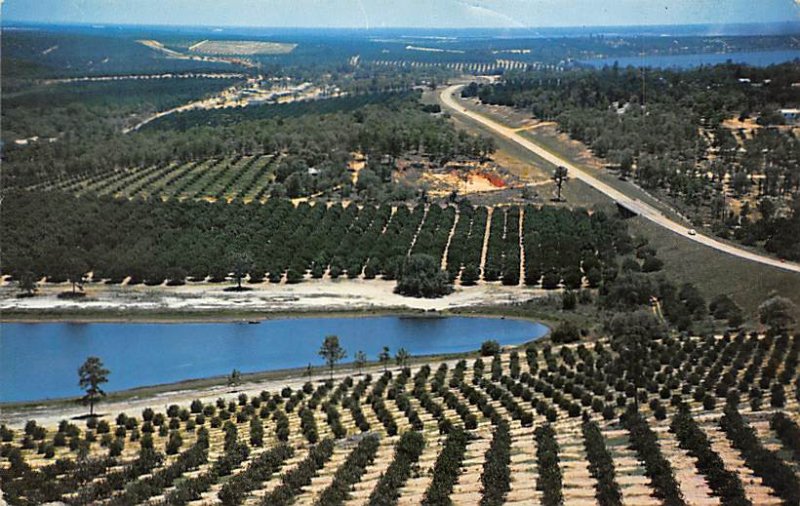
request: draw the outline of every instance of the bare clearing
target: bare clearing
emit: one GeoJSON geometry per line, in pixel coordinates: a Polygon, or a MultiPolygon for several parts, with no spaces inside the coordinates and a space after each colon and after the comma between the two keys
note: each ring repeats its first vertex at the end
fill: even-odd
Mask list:
{"type": "Polygon", "coordinates": [[[395,283],[382,280],[344,279],[338,280],[310,280],[297,284],[277,284],[263,283],[248,285],[252,290],[244,292],[223,291],[230,284],[192,283],[176,287],[160,286],[150,287],[142,285],[127,286],[93,283],[86,286],[86,297],[81,301],[58,299],[58,293],[70,290],[67,284],[48,284],[41,287],[38,296],[29,298],[16,298],[17,288],[6,282],[0,287],[0,311],[19,310],[130,310],[174,311],[233,310],[274,312],[396,308],[439,310],[480,305],[520,302],[546,293],[540,289],[503,286],[498,283],[482,283],[476,286],[466,287],[456,286],[453,294],[437,299],[410,298],[393,293],[395,283]]]}
{"type": "Polygon", "coordinates": [[[294,50],[298,44],[260,41],[221,41],[203,40],[189,47],[189,51],[201,54],[216,55],[263,55],[288,54],[294,50]]]}

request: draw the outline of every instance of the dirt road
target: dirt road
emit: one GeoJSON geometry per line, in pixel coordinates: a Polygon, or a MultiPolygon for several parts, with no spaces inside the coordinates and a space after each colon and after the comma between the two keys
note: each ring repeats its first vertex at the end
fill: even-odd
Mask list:
{"type": "Polygon", "coordinates": [[[521,136],[514,128],[510,128],[465,107],[454,98],[454,94],[462,89],[463,85],[453,85],[443,90],[440,96],[442,104],[456,114],[465,116],[489,129],[497,135],[515,143],[553,164],[567,167],[570,177],[578,179],[605,194],[619,204],[639,215],[685,238],[722,252],[748,260],[791,272],[800,273],[800,265],[757,254],[698,233],[690,234],[690,228],[671,219],[655,208],[635,198],[629,196],[603,182],[588,172],[530,140],[521,136]]]}

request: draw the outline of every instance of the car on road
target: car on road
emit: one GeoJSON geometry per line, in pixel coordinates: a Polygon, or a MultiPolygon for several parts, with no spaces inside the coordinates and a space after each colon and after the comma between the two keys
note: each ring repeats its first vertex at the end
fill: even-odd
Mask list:
{"type": "Polygon", "coordinates": [[[688,231],[688,235],[695,236],[697,233],[695,229],[689,229],[688,231]]]}

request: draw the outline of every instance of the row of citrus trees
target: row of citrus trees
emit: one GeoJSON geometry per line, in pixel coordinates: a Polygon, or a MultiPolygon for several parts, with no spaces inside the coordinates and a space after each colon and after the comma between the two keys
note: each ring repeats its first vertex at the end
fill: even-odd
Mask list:
{"type": "MultiPolygon", "coordinates": [[[[193,401],[187,410],[173,404],[162,414],[146,408],[140,418],[118,415],[115,428],[105,420],[89,419],[83,439],[76,425],[63,421],[52,440],[78,441],[78,459],[61,459],[36,471],[26,464],[19,450],[28,442],[45,442],[47,430],[33,422],[26,425],[20,447],[13,446],[14,432],[3,427],[0,434],[6,443],[1,450],[11,465],[3,469],[4,491],[11,500],[23,497],[33,503],[57,500],[78,491],[75,502],[86,504],[111,498],[116,505],[145,500],[176,484],[174,499],[194,497],[241,466],[250,456],[251,448],[264,444],[264,421],[271,419],[278,441],[289,441],[288,413],[298,412],[303,439],[324,449],[325,440],[320,441],[315,412],[322,412],[335,438],[343,436],[338,405],[350,410],[362,433],[371,429],[360,407],[369,405],[388,436],[398,432],[394,413],[401,412],[416,431],[423,428],[411,397],[433,417],[449,448],[439,468],[443,474],[431,483],[430,502],[450,493],[457,477],[451,469],[460,467],[472,429],[477,427],[478,413],[494,425],[493,441],[484,459],[484,496],[491,502],[508,491],[508,420],[518,420],[522,427],[532,426],[534,410],[552,421],[563,415],[588,417],[589,410],[606,413],[594,405],[597,401],[625,408],[621,420],[655,490],[665,502],[681,504],[683,500],[670,463],[663,454],[646,408],[637,409],[635,403],[648,404],[651,416],[667,413],[660,401],[668,401],[676,410],[670,425],[681,446],[693,455],[714,494],[739,504],[742,484],[730,473],[684,405],[700,387],[706,392],[701,398],[722,396],[727,400],[720,426],[750,468],[787,501],[796,499],[797,479],[780,456],[764,447],[757,434],[736,409],[740,393],[766,378],[766,385],[800,384],[796,366],[800,340],[795,336],[761,337],[742,333],[734,337],[695,339],[681,336],[645,341],[636,352],[645,363],[639,364],[627,353],[612,354],[612,350],[636,344],[616,336],[611,347],[603,345],[553,348],[528,345],[524,351],[530,370],[520,371],[521,354],[511,353],[507,373],[496,354],[492,359],[488,378],[483,358],[472,363],[473,378],[466,382],[467,361],[462,360],[452,369],[442,363],[435,372],[425,365],[412,376],[406,367],[396,374],[387,371],[375,381],[366,375],[356,385],[350,377],[335,385],[329,381],[315,387],[310,382],[297,390],[286,388],[278,394],[239,395],[238,399],[207,404],[193,401]],[[123,441],[138,441],[141,448],[138,459],[124,464],[109,446],[109,456],[83,462],[97,435],[123,441]],[[224,452],[214,462],[208,462],[209,427],[223,431],[224,452]],[[152,442],[157,431],[167,454],[175,454],[167,466],[152,442]],[[209,464],[209,468],[189,480],[179,479],[184,473],[209,464]],[[249,437],[238,433],[248,422],[250,427],[249,437]],[[194,441],[184,448],[184,439],[194,441]]],[[[613,465],[595,423],[585,422],[582,428],[591,472],[598,480],[598,493],[612,502],[618,495],[613,476],[613,465]]],[[[551,504],[559,501],[558,447],[551,428],[543,423],[535,432],[543,500],[551,504]]],[[[236,500],[238,491],[258,486],[260,477],[290,456],[280,453],[263,461],[250,459],[251,474],[233,490],[223,492],[236,500]]],[[[800,430],[790,418],[777,413],[770,422],[777,436],[794,455],[800,454],[796,439],[800,430]]],[[[374,457],[367,445],[337,486],[337,498],[374,457]]],[[[299,474],[281,493],[289,493],[307,480],[299,474]]],[[[398,474],[411,464],[399,457],[398,474]]],[[[412,441],[407,443],[412,449],[420,446],[412,441]]]]}
{"type": "Polygon", "coordinates": [[[530,207],[495,208],[490,221],[485,265],[481,265],[488,213],[486,208],[419,205],[415,207],[314,205],[271,199],[262,205],[226,204],[186,201],[126,201],[88,196],[77,199],[67,195],[8,192],[8,211],[0,229],[6,241],[3,271],[20,279],[27,275],[33,279],[43,276],[54,282],[69,280],[80,284],[90,271],[94,279],[116,284],[129,277],[129,283],[176,284],[207,279],[216,282],[249,277],[251,282],[299,282],[306,276],[354,277],[396,279],[409,252],[430,255],[438,263],[446,259],[448,277],[469,285],[481,278],[516,285],[521,279],[530,285],[579,287],[585,278],[592,287],[617,271],[616,257],[629,253],[630,238],[621,222],[599,213],[530,207]],[[522,249],[525,257],[525,273],[520,272],[522,249]],[[520,220],[523,232],[520,248],[520,220]]]}

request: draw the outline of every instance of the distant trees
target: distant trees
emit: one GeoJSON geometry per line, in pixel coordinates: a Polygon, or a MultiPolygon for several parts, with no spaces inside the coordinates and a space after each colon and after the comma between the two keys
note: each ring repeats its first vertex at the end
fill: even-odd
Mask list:
{"type": "Polygon", "coordinates": [[[355,353],[354,358],[354,365],[357,370],[359,375],[362,373],[363,368],[367,362],[367,355],[362,351],[360,350],[355,353]]]}
{"type": "Polygon", "coordinates": [[[332,378],[333,370],[336,364],[341,360],[347,356],[346,351],[340,344],[338,336],[330,335],[325,337],[322,345],[318,353],[325,361],[329,369],[331,378],[332,378]]]}
{"type": "Polygon", "coordinates": [[[85,391],[85,395],[81,398],[81,402],[85,405],[89,404],[90,410],[90,416],[94,415],[93,411],[94,405],[107,395],[100,385],[107,383],[110,371],[105,368],[100,358],[91,355],[78,369],[79,381],[79,386],[85,391]]]}
{"type": "Polygon", "coordinates": [[[230,375],[228,376],[227,381],[228,386],[235,387],[241,384],[241,372],[237,369],[233,369],[230,375]]]}
{"type": "MultiPolygon", "coordinates": [[[[540,119],[558,121],[559,130],[588,146],[592,153],[619,168],[619,177],[624,180],[631,176],[643,187],[657,190],[662,198],[679,201],[693,218],[707,222],[711,219],[714,232],[723,237],[731,236],[749,245],[761,243],[766,250],[788,259],[800,259],[797,236],[800,231],[800,207],[795,205],[800,187],[800,170],[796,161],[800,143],[796,136],[771,128],[755,129],[753,135],[739,143],[723,120],[730,118],[746,120],[756,114],[758,123],[766,125],[780,123],[777,108],[795,106],[790,85],[800,79],[800,71],[789,62],[767,68],[758,68],[730,63],[680,71],[672,69],[650,69],[649,78],[653,86],[648,91],[645,105],[634,67],[572,70],[567,72],[533,71],[510,74],[493,85],[470,85],[461,92],[466,96],[478,96],[483,103],[514,106],[540,119]],[[726,175],[738,196],[749,194],[765,204],[757,220],[749,219],[746,207],[736,216],[732,210],[726,208],[721,181],[726,175]],[[744,75],[753,80],[752,85],[738,82],[744,75]],[[756,82],[770,82],[770,86],[756,86],[756,82]],[[762,176],[755,185],[754,175],[762,176]],[[779,207],[789,212],[776,213],[779,207]]],[[[560,200],[560,186],[557,179],[556,198],[560,200]]],[[[648,269],[658,262],[647,261],[648,269]]]]}
{"type": "Polygon", "coordinates": [[[434,298],[443,296],[452,292],[452,286],[446,272],[440,269],[440,262],[429,255],[423,254],[414,254],[405,259],[395,290],[398,294],[415,297],[434,298]]]}
{"type": "Polygon", "coordinates": [[[741,308],[729,297],[724,293],[713,298],[709,304],[709,311],[714,318],[722,320],[723,319],[727,320],[730,328],[737,328],[743,323],[743,316],[741,308]]]}
{"type": "Polygon", "coordinates": [[[401,367],[406,367],[411,357],[410,353],[404,348],[400,348],[396,353],[395,358],[396,364],[401,367]]]}
{"type": "Polygon", "coordinates": [[[85,261],[77,255],[74,256],[67,257],[65,265],[64,264],[65,270],[64,274],[71,284],[72,288],[72,295],[77,296],[76,288],[77,288],[83,291],[83,285],[88,267],[85,261]]]}
{"type": "Polygon", "coordinates": [[[387,372],[388,365],[391,359],[390,351],[388,347],[384,346],[378,356],[379,363],[383,366],[384,372],[387,372]]]}
{"type": "MultiPolygon", "coordinates": [[[[270,199],[264,204],[245,205],[239,202],[117,200],[88,196],[77,199],[65,193],[41,193],[10,190],[4,193],[4,218],[0,223],[0,236],[4,237],[3,270],[14,274],[27,269],[54,282],[65,282],[65,261],[77,248],[93,280],[117,284],[130,277],[129,283],[173,284],[210,279],[222,283],[232,271],[236,282],[230,289],[236,289],[248,273],[250,282],[300,283],[309,269],[313,278],[332,277],[400,280],[398,289],[417,296],[437,296],[451,292],[451,284],[461,276],[462,285],[470,285],[480,279],[483,241],[489,214],[487,208],[460,204],[455,232],[447,252],[447,271],[439,272],[457,210],[455,206],[419,205],[414,207],[358,206],[293,204],[283,199],[270,199]],[[63,238],[63,247],[53,245],[37,247],[38,236],[63,238]],[[93,243],[90,249],[80,250],[86,236],[93,243]],[[168,230],[170,241],[160,239],[168,230]],[[421,261],[417,254],[431,257],[421,261]]],[[[549,287],[581,287],[584,280],[598,287],[616,266],[616,257],[632,247],[624,223],[599,211],[591,214],[559,207],[498,208],[492,213],[490,237],[483,274],[486,281],[501,280],[506,285],[518,285],[523,276],[520,270],[520,238],[526,254],[524,283],[549,287]],[[518,234],[520,220],[523,224],[523,234],[518,234]]]]}

